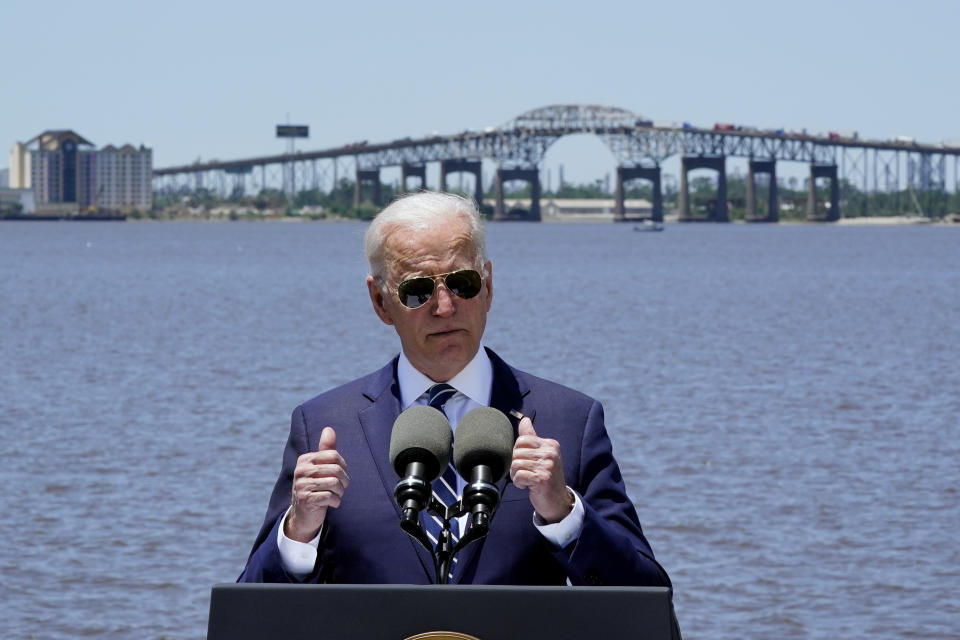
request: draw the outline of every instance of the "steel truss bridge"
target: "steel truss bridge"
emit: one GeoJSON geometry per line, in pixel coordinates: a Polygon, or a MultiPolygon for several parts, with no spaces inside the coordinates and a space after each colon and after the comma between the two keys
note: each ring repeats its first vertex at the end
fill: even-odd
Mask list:
{"type": "Polygon", "coordinates": [[[231,193],[256,193],[269,187],[293,193],[299,189],[332,190],[341,178],[354,179],[354,204],[358,206],[365,191],[380,205],[380,173],[383,168],[400,167],[402,192],[408,190],[410,179],[420,180],[413,188],[426,188],[426,164],[439,162],[441,190],[446,190],[448,175],[459,173],[473,174],[477,201],[483,204],[482,171],[484,160],[496,166],[493,219],[540,219],[540,193],[539,168],[550,145],[568,134],[594,134],[602,140],[616,160],[615,220],[625,220],[624,184],[631,180],[649,180],[653,186],[652,218],[663,221],[661,162],[677,154],[680,158],[679,221],[696,220],[691,213],[687,173],[697,168],[717,171],[717,198],[706,220],[720,222],[729,220],[726,190],[726,158],[748,159],[746,205],[748,221],[777,222],[779,209],[776,174],[778,161],[809,164],[807,219],[832,221],[840,218],[839,183],[843,178],[863,192],[898,193],[903,190],[946,193],[952,164],[951,190],[958,191],[960,146],[923,144],[901,137],[887,141],[858,139],[856,133],[816,135],[784,130],[763,130],[725,125],[703,128],[677,123],[660,124],[622,108],[591,105],[553,105],[529,111],[498,127],[373,144],[364,141],[327,149],[154,169],[154,188],[163,193],[210,189],[225,196],[231,193]],[[506,211],[503,184],[514,179],[531,184],[531,204],[527,212],[506,211]],[[769,175],[766,214],[758,216],[756,174],[769,175]],[[818,207],[817,179],[829,181],[829,206],[818,207]]]}

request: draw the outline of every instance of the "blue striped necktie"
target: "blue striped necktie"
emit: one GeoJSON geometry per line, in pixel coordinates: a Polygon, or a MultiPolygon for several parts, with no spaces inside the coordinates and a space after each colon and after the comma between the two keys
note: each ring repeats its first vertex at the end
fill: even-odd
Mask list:
{"type": "MultiPolygon", "coordinates": [[[[457,487],[458,477],[451,460],[440,477],[432,483],[433,497],[447,506],[453,505],[458,499],[457,487]]],[[[445,404],[458,390],[446,383],[439,383],[429,389],[428,405],[442,411],[445,404]]],[[[428,514],[424,522],[427,533],[432,542],[436,545],[442,528],[442,519],[428,514]]],[[[450,522],[450,529],[452,539],[455,545],[459,538],[459,522],[453,518],[450,522]]],[[[456,566],[456,556],[451,567],[451,576],[456,566]]]]}

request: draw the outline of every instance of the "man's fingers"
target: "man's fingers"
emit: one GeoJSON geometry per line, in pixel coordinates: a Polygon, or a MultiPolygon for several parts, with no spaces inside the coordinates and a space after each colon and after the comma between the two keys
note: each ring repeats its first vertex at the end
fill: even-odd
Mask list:
{"type": "Polygon", "coordinates": [[[346,462],[336,449],[337,441],[334,429],[326,426],[322,431],[315,451],[305,453],[299,456],[294,470],[291,502],[293,509],[291,516],[286,525],[287,535],[296,540],[306,541],[314,537],[324,522],[328,508],[336,508],[340,506],[342,497],[349,483],[349,477],[346,472],[346,462]]]}
{"type": "Polygon", "coordinates": [[[308,477],[298,479],[295,484],[295,490],[301,494],[313,494],[330,493],[342,496],[346,487],[344,483],[337,477],[319,477],[315,478],[308,477]]]}
{"type": "Polygon", "coordinates": [[[515,458],[511,464],[510,470],[511,480],[519,486],[518,479],[527,485],[533,483],[543,483],[548,482],[557,467],[555,460],[550,458],[532,459],[521,459],[515,458]]]}
{"type": "Polygon", "coordinates": [[[548,458],[554,456],[554,452],[547,448],[541,444],[520,443],[519,445],[515,445],[512,458],[514,460],[539,460],[548,458]]]}
{"type": "Polygon", "coordinates": [[[349,477],[346,471],[341,465],[334,463],[328,464],[313,464],[305,465],[294,473],[296,478],[319,478],[328,477],[337,478],[346,487],[349,483],[349,477]]]}
{"type": "Polygon", "coordinates": [[[552,457],[539,457],[537,458],[514,458],[511,463],[511,471],[526,471],[551,474],[557,463],[556,459],[552,457]]]}
{"type": "Polygon", "coordinates": [[[329,507],[336,508],[340,506],[342,499],[342,493],[338,493],[331,491],[299,491],[294,493],[294,506],[302,513],[307,513],[315,511],[319,508],[325,509],[329,507]]]}
{"type": "Polygon", "coordinates": [[[302,454],[298,459],[294,472],[293,485],[293,504],[302,514],[304,509],[310,511],[323,509],[317,513],[324,513],[327,507],[337,508],[345,491],[350,482],[349,476],[346,471],[346,462],[336,449],[336,434],[333,428],[325,427],[321,433],[316,450],[302,454]]]}
{"type": "Polygon", "coordinates": [[[528,472],[517,472],[511,471],[511,481],[513,485],[520,489],[529,489],[534,483],[535,478],[528,472]]]}
{"type": "Polygon", "coordinates": [[[510,477],[515,486],[522,489],[529,489],[531,493],[530,497],[535,509],[541,514],[554,511],[549,504],[543,503],[543,495],[549,497],[558,486],[564,486],[561,452],[558,441],[548,438],[542,438],[537,435],[529,418],[524,417],[518,425],[518,436],[513,451],[510,469],[510,477]],[[543,507],[546,511],[540,512],[543,507]]]}
{"type": "Polygon", "coordinates": [[[316,465],[336,465],[346,469],[346,462],[338,452],[333,449],[328,451],[321,451],[309,452],[301,455],[298,459],[298,466],[316,465]]]}

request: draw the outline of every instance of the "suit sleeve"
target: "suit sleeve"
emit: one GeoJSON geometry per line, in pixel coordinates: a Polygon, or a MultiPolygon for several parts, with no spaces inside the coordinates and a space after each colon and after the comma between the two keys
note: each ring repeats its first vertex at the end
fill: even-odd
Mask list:
{"type": "Polygon", "coordinates": [[[278,529],[290,504],[293,473],[299,456],[309,449],[307,434],[302,406],[293,411],[290,431],[284,452],[281,471],[273,490],[264,521],[243,572],[237,581],[242,583],[254,582],[295,583],[303,581],[315,581],[317,571],[302,580],[286,571],[279,550],[277,541],[278,529]]]}
{"type": "Polygon", "coordinates": [[[582,496],[585,510],[583,528],[576,542],[552,552],[565,568],[572,585],[672,586],[667,573],[655,559],[651,548],[644,536],[634,507],[627,494],[620,470],[613,456],[611,442],[605,429],[601,404],[594,401],[586,420],[579,455],[578,477],[567,482],[582,496]]]}

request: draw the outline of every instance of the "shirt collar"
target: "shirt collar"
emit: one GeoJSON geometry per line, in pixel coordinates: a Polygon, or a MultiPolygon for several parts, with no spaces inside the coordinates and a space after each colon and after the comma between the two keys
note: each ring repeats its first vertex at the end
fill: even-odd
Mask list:
{"type": "MultiPolygon", "coordinates": [[[[478,404],[484,406],[489,406],[493,378],[492,364],[482,344],[474,357],[459,373],[446,382],[478,404]]],[[[435,382],[414,367],[401,350],[398,363],[397,372],[403,410],[413,405],[435,382]]]]}

